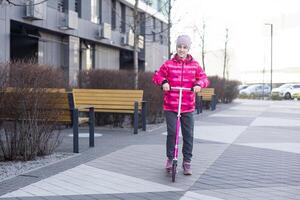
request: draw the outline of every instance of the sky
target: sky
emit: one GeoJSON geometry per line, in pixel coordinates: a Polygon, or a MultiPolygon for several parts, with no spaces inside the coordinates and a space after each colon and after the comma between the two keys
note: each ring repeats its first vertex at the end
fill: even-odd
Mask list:
{"type": "Polygon", "coordinates": [[[300,0],[175,0],[172,10],[172,21],[173,25],[171,30],[172,50],[176,50],[174,46],[176,38],[179,34],[187,34],[191,36],[193,44],[190,52],[201,65],[201,46],[200,37],[203,31],[202,28],[203,21],[205,24],[205,57],[206,73],[209,75],[217,75],[222,76],[223,69],[225,40],[226,28],[228,28],[229,41],[227,46],[229,59],[228,64],[228,73],[229,79],[234,79],[242,81],[244,83],[270,82],[270,72],[271,66],[270,61],[271,47],[270,26],[265,23],[273,23],[273,83],[300,82],[300,0]]]}

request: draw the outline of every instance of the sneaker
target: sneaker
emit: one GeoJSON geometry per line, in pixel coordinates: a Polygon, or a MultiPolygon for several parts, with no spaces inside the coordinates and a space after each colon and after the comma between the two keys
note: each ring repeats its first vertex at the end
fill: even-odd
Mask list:
{"type": "Polygon", "coordinates": [[[183,174],[186,175],[192,175],[191,164],[192,163],[188,162],[184,161],[182,166],[183,168],[183,174]]]}
{"type": "Polygon", "coordinates": [[[172,160],[171,159],[167,159],[166,165],[165,168],[167,172],[171,172],[172,170],[172,160]]]}

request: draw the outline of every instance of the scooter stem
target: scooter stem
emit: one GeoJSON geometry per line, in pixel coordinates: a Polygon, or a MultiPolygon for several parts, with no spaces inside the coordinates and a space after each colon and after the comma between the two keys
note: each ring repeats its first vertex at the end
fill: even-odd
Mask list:
{"type": "Polygon", "coordinates": [[[182,96],[182,90],[184,89],[180,88],[179,91],[179,97],[178,110],[177,117],[180,117],[181,111],[182,96]]]}

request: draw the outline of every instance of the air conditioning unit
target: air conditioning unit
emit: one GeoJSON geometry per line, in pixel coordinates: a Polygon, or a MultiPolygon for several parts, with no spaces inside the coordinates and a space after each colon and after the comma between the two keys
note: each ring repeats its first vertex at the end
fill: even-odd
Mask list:
{"type": "Polygon", "coordinates": [[[133,48],[134,44],[134,33],[131,31],[129,31],[129,32],[122,36],[121,37],[121,45],[126,46],[132,46],[133,48]]]}
{"type": "Polygon", "coordinates": [[[145,48],[144,47],[144,36],[140,35],[139,34],[139,38],[138,47],[141,49],[145,48]]]}
{"type": "Polygon", "coordinates": [[[153,4],[152,0],[145,0],[145,3],[150,6],[153,4]]]}
{"type": "Polygon", "coordinates": [[[101,27],[99,29],[98,33],[97,38],[102,39],[111,39],[112,34],[111,25],[107,23],[103,23],[101,27]]]}
{"type": "Polygon", "coordinates": [[[134,46],[134,34],[131,30],[126,34],[128,45],[130,46],[134,46]]]}
{"type": "Polygon", "coordinates": [[[62,23],[62,24],[59,28],[64,30],[71,29],[78,29],[78,13],[74,11],[70,10],[68,10],[68,13],[67,13],[65,18],[62,23]]]}
{"type": "Polygon", "coordinates": [[[46,2],[42,3],[41,2],[40,0],[27,0],[25,4],[25,16],[23,17],[24,19],[33,20],[41,20],[45,18],[46,14],[47,3],[46,2]]]}

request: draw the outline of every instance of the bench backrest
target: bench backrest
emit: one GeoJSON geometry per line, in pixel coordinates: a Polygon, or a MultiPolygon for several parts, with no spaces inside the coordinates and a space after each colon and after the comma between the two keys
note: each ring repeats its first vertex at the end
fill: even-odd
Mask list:
{"type": "Polygon", "coordinates": [[[212,95],[216,94],[214,92],[214,88],[202,88],[200,92],[197,94],[200,96],[202,96],[202,100],[209,101],[213,100],[212,99],[212,95]]]}
{"type": "MultiPolygon", "coordinates": [[[[41,120],[45,120],[54,121],[65,123],[71,123],[72,119],[69,101],[68,99],[68,95],[65,89],[59,88],[50,88],[38,90],[29,88],[30,89],[11,88],[7,88],[3,91],[5,98],[10,99],[15,103],[14,107],[9,109],[18,109],[18,106],[22,105],[22,101],[28,101],[26,109],[31,110],[33,109],[33,104],[30,104],[30,99],[34,100],[39,99],[38,110],[40,113],[41,120]],[[26,97],[26,100],[22,97],[23,93],[26,97]]],[[[20,112],[19,110],[8,110],[5,112],[1,112],[0,119],[5,120],[12,120],[19,116],[14,115],[20,112]]],[[[1,108],[4,109],[6,108],[1,108]]],[[[37,117],[39,116],[34,116],[37,117]]]]}
{"type": "Polygon", "coordinates": [[[93,106],[96,112],[105,112],[128,113],[134,113],[134,103],[136,100],[139,104],[139,111],[142,107],[141,103],[143,99],[143,90],[134,90],[112,89],[73,89],[74,106],[80,110],[84,110],[88,107],[93,106]]]}

